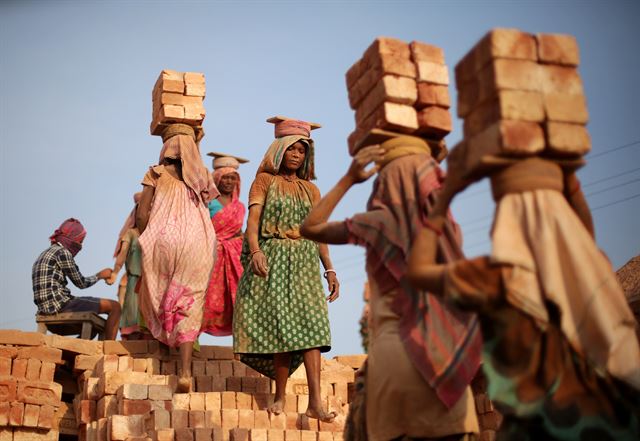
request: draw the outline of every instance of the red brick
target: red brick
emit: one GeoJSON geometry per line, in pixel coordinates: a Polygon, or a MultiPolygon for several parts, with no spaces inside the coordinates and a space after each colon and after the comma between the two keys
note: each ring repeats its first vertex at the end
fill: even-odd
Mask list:
{"type": "Polygon", "coordinates": [[[317,432],[318,441],[333,441],[333,434],[330,432],[317,432]]]}
{"type": "Polygon", "coordinates": [[[206,409],[205,398],[205,394],[203,393],[191,393],[190,396],[190,402],[189,409],[192,410],[203,411],[206,409]]]}
{"type": "Polygon", "coordinates": [[[205,375],[206,371],[206,362],[201,360],[196,360],[192,361],[192,376],[197,377],[195,376],[200,376],[205,375]]]}
{"type": "Polygon", "coordinates": [[[28,359],[27,368],[25,376],[27,380],[39,380],[40,375],[40,371],[42,363],[40,360],[33,358],[28,359]]]}
{"type": "Polygon", "coordinates": [[[256,393],[256,378],[252,377],[242,377],[241,382],[241,391],[247,393],[252,394],[256,393]]]}
{"type": "Polygon", "coordinates": [[[209,410],[205,411],[205,428],[217,428],[221,427],[222,423],[221,414],[221,410],[209,410]]]}
{"type": "Polygon", "coordinates": [[[250,409],[238,409],[238,426],[244,428],[250,429],[254,427],[254,411],[250,409]]]}
{"type": "Polygon", "coordinates": [[[159,90],[163,91],[170,92],[184,93],[184,88],[185,86],[183,74],[175,71],[167,70],[163,70],[160,75],[154,86],[154,91],[159,90]]]}
{"type": "Polygon", "coordinates": [[[107,395],[98,400],[96,407],[96,414],[97,418],[105,418],[112,415],[117,414],[118,408],[118,404],[116,396],[112,395],[107,395]]]}
{"type": "Polygon", "coordinates": [[[60,336],[53,334],[51,339],[52,341],[50,346],[63,350],[78,354],[91,355],[97,355],[102,354],[103,346],[103,341],[98,341],[86,340],[74,338],[69,338],[60,336]]]}
{"type": "Polygon", "coordinates": [[[412,106],[398,104],[385,102],[360,124],[359,128],[366,131],[376,128],[404,133],[413,133],[418,127],[417,114],[415,110],[412,106]]]}
{"type": "Polygon", "coordinates": [[[88,424],[96,419],[96,402],[92,400],[81,400],[78,409],[78,413],[77,418],[80,424],[88,424]]]}
{"type": "Polygon", "coordinates": [[[195,434],[195,441],[212,441],[213,434],[213,430],[210,428],[197,428],[194,430],[195,434]]]}
{"type": "Polygon", "coordinates": [[[189,428],[205,428],[205,411],[201,410],[190,410],[188,415],[189,423],[189,428]]]}
{"type": "Polygon", "coordinates": [[[252,409],[256,410],[260,409],[261,410],[267,409],[272,402],[273,401],[272,397],[268,394],[261,393],[253,394],[252,404],[252,409]]]}
{"type": "Polygon", "coordinates": [[[270,421],[270,425],[272,429],[276,429],[285,430],[286,428],[286,422],[287,424],[286,415],[283,413],[277,415],[272,413],[269,415],[270,421]]]}
{"type": "Polygon", "coordinates": [[[300,432],[297,430],[286,430],[285,433],[285,441],[300,441],[300,432]]]}
{"type": "Polygon", "coordinates": [[[545,113],[549,121],[583,124],[587,124],[589,117],[586,102],[584,95],[580,94],[548,93],[543,95],[545,113]]]}
{"type": "Polygon", "coordinates": [[[0,344],[5,345],[28,346],[45,346],[45,337],[43,334],[35,332],[26,332],[14,330],[0,330],[0,344]]]}
{"type": "Polygon", "coordinates": [[[555,122],[547,122],[545,126],[547,141],[547,153],[560,156],[569,156],[586,155],[591,149],[591,140],[587,130],[583,125],[555,122]]]}
{"type": "Polygon", "coordinates": [[[233,350],[231,347],[221,346],[214,346],[215,359],[218,360],[230,360],[234,359],[234,355],[233,350]]]}
{"type": "Polygon", "coordinates": [[[171,389],[168,385],[148,385],[148,396],[150,400],[171,400],[173,395],[173,391],[171,389]]]}
{"type": "Polygon", "coordinates": [[[39,428],[43,428],[50,429],[54,426],[54,420],[56,412],[56,407],[49,405],[44,405],[40,407],[37,425],[39,428]]]}
{"type": "Polygon", "coordinates": [[[573,66],[578,66],[580,60],[579,55],[579,50],[577,42],[574,36],[561,34],[537,34],[536,37],[539,61],[543,63],[564,65],[573,66]]]}
{"type": "Polygon", "coordinates": [[[284,414],[286,422],[285,423],[285,429],[288,430],[294,430],[298,429],[298,414],[295,412],[288,412],[284,414]]]}
{"type": "Polygon", "coordinates": [[[226,378],[224,377],[214,377],[212,378],[212,382],[211,391],[214,392],[222,392],[226,390],[226,378]]]}
{"type": "Polygon", "coordinates": [[[45,382],[50,382],[54,381],[56,364],[52,362],[42,362],[40,371],[39,380],[45,382]]]}
{"type": "Polygon", "coordinates": [[[25,378],[28,364],[28,360],[26,359],[14,359],[12,365],[12,369],[11,374],[13,377],[20,378],[25,378]]]}
{"type": "Polygon", "coordinates": [[[0,357],[8,358],[12,359],[17,357],[18,348],[12,346],[8,346],[0,345],[0,357]]]}
{"type": "Polygon", "coordinates": [[[150,412],[152,408],[151,401],[147,400],[136,400],[122,399],[118,401],[118,413],[124,415],[141,415],[150,412]]]}
{"type": "Polygon", "coordinates": [[[226,383],[226,387],[227,391],[239,392],[242,390],[241,383],[241,378],[239,377],[228,377],[226,383]]]}
{"type": "Polygon", "coordinates": [[[119,355],[144,354],[148,352],[148,342],[145,340],[138,340],[116,341],[104,341],[104,355],[112,354],[119,355]]]}
{"type": "Polygon", "coordinates": [[[143,372],[141,373],[147,372],[147,359],[141,358],[135,358],[137,359],[133,359],[133,371],[136,372],[143,372]]]}
{"type": "Polygon", "coordinates": [[[537,92],[513,90],[502,90],[497,92],[495,98],[475,108],[472,112],[468,114],[464,121],[464,136],[469,137],[473,136],[502,119],[536,122],[543,122],[545,118],[545,112],[542,94],[537,92]]]}
{"type": "Polygon", "coordinates": [[[78,371],[90,370],[94,370],[96,366],[103,356],[101,355],[77,355],[75,358],[74,369],[78,371]]]}
{"type": "Polygon", "coordinates": [[[164,429],[171,427],[171,412],[165,409],[156,408],[151,410],[151,423],[153,424],[152,428],[155,430],[159,430],[164,429]]]}
{"type": "Polygon", "coordinates": [[[249,431],[245,428],[233,428],[230,432],[230,441],[249,441],[249,431]]]}
{"type": "Polygon", "coordinates": [[[133,370],[133,358],[129,356],[119,356],[118,359],[118,366],[117,370],[120,372],[132,372],[133,370]]]}
{"type": "Polygon", "coordinates": [[[9,421],[9,425],[14,426],[22,426],[23,422],[24,412],[24,403],[20,402],[11,402],[10,405],[9,421]]]}
{"type": "Polygon", "coordinates": [[[542,151],[545,145],[544,134],[539,124],[530,122],[503,120],[493,125],[477,135],[467,140],[466,161],[469,171],[478,165],[481,157],[490,154],[501,154],[521,156],[530,156],[542,151]]]}
{"type": "Polygon", "coordinates": [[[285,437],[285,433],[283,429],[270,429],[267,431],[268,441],[284,441],[285,437]]]}
{"type": "Polygon", "coordinates": [[[580,76],[576,68],[563,66],[551,65],[539,65],[539,87],[542,92],[546,94],[557,93],[576,95],[584,94],[584,87],[580,76]]]}
{"type": "Polygon", "coordinates": [[[418,83],[417,88],[418,92],[417,99],[415,106],[418,110],[426,106],[435,105],[445,108],[450,108],[450,100],[448,86],[426,83],[418,83]]]}
{"type": "Polygon", "coordinates": [[[185,88],[185,95],[190,96],[205,97],[206,95],[206,89],[205,84],[190,83],[186,83],[185,88]]]}
{"type": "Polygon", "coordinates": [[[189,423],[189,411],[185,410],[173,410],[171,413],[171,426],[175,429],[188,427],[189,423]]]}
{"type": "MultiPolygon", "coordinates": [[[[435,106],[430,106],[422,109],[417,115],[419,128],[418,132],[432,138],[441,139],[451,132],[452,126],[451,113],[446,109],[435,106]]],[[[346,383],[341,383],[345,392],[344,397],[347,398],[346,393],[346,383]]]]}
{"type": "Polygon", "coordinates": [[[272,426],[270,424],[269,413],[265,410],[254,410],[254,427],[257,429],[268,429],[272,426]]]}
{"type": "Polygon", "coordinates": [[[316,432],[308,430],[301,430],[300,433],[300,440],[303,441],[317,441],[317,437],[316,432]]]}
{"type": "Polygon", "coordinates": [[[417,69],[417,80],[420,82],[424,82],[448,86],[450,81],[447,66],[442,64],[426,61],[421,61],[416,63],[417,69]]]}
{"type": "Polygon", "coordinates": [[[109,439],[116,441],[123,441],[130,437],[136,437],[145,436],[146,434],[143,415],[135,415],[129,416],[113,415],[109,418],[111,419],[110,427],[110,431],[109,439]]]}
{"type": "Polygon", "coordinates": [[[219,362],[217,361],[207,361],[205,365],[205,375],[210,376],[218,376],[220,373],[219,366],[219,362]]]}
{"type": "Polygon", "coordinates": [[[234,409],[224,409],[221,411],[222,427],[223,431],[228,430],[232,428],[238,427],[239,417],[238,410],[234,409]]]}
{"type": "Polygon", "coordinates": [[[177,371],[176,365],[176,361],[174,360],[171,360],[167,361],[163,361],[161,365],[161,373],[164,375],[175,375],[177,371]]]}
{"type": "Polygon", "coordinates": [[[208,410],[217,410],[221,409],[221,394],[218,392],[209,392],[205,394],[205,409],[208,410]]]}
{"type": "Polygon", "coordinates": [[[175,430],[172,428],[167,428],[165,429],[161,429],[156,431],[156,438],[155,436],[156,441],[174,441],[175,437],[175,430]]]}
{"type": "Polygon", "coordinates": [[[188,394],[174,394],[172,398],[172,408],[175,410],[189,410],[190,402],[190,395],[188,394]]]}
{"type": "Polygon", "coordinates": [[[4,357],[0,357],[0,376],[10,376],[11,374],[12,360],[13,359],[4,357]]]}
{"type": "Polygon", "coordinates": [[[252,396],[249,394],[241,392],[237,392],[236,395],[236,408],[239,409],[252,409],[252,396]]]}
{"type": "Polygon", "coordinates": [[[235,409],[237,404],[236,401],[236,393],[234,392],[230,392],[226,391],[228,392],[223,392],[221,393],[221,397],[222,409],[235,409]]]}
{"type": "Polygon", "coordinates": [[[26,404],[24,407],[23,426],[28,427],[38,427],[38,419],[40,410],[40,406],[30,404],[26,404]]]}
{"type": "Polygon", "coordinates": [[[271,381],[269,378],[265,377],[260,377],[256,379],[256,392],[259,393],[264,393],[268,394],[271,393],[271,381]]]}
{"type": "Polygon", "coordinates": [[[22,382],[18,383],[17,394],[17,399],[25,403],[43,405],[47,404],[55,406],[59,406],[62,390],[62,386],[59,384],[51,382],[45,382],[33,381],[31,382],[22,382]]]}
{"type": "Polygon", "coordinates": [[[376,84],[361,102],[356,109],[356,124],[361,123],[373,112],[385,102],[389,102],[401,104],[413,105],[417,99],[417,87],[415,79],[390,75],[384,75],[376,84]]]}
{"type": "Polygon", "coordinates": [[[118,399],[141,400],[146,400],[148,397],[148,390],[149,386],[144,384],[123,384],[117,391],[118,399]]]}
{"type": "Polygon", "coordinates": [[[10,413],[10,403],[7,401],[2,400],[4,401],[0,401],[0,427],[9,425],[10,413]]]}
{"type": "Polygon", "coordinates": [[[199,392],[211,392],[213,388],[213,386],[212,377],[206,375],[203,375],[195,377],[196,389],[199,392]]]}
{"type": "Polygon", "coordinates": [[[17,383],[16,379],[6,376],[4,377],[0,377],[0,401],[8,402],[16,400],[17,394],[17,383]]]}
{"type": "Polygon", "coordinates": [[[436,46],[416,41],[410,42],[411,58],[414,62],[421,61],[427,61],[441,64],[445,64],[444,53],[442,49],[436,46]]]}
{"type": "Polygon", "coordinates": [[[233,375],[233,361],[229,360],[224,360],[219,362],[220,373],[221,377],[232,377],[233,375]]]}

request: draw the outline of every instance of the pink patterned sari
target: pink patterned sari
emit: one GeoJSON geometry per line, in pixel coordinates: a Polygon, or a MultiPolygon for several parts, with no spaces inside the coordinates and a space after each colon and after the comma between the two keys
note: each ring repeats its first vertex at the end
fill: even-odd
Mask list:
{"type": "Polygon", "coordinates": [[[237,286],[243,270],[240,260],[242,241],[241,231],[246,210],[244,205],[236,198],[215,214],[211,219],[216,233],[217,241],[217,257],[206,294],[202,331],[215,336],[226,336],[232,334],[232,322],[237,286]]]}

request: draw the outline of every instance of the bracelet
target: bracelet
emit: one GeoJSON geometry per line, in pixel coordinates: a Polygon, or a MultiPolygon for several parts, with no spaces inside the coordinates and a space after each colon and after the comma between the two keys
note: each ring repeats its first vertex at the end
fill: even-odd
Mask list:
{"type": "Polygon", "coordinates": [[[324,271],[323,277],[326,279],[327,278],[327,274],[329,273],[333,273],[335,275],[337,274],[335,270],[333,269],[326,269],[328,270],[324,271]]]}
{"type": "Polygon", "coordinates": [[[443,233],[442,229],[441,228],[437,228],[429,219],[425,219],[424,222],[424,226],[429,229],[436,233],[437,236],[441,236],[443,233]]]}
{"type": "Polygon", "coordinates": [[[255,254],[260,253],[262,253],[262,250],[261,249],[257,249],[257,250],[250,252],[250,257],[252,258],[255,254]]]}

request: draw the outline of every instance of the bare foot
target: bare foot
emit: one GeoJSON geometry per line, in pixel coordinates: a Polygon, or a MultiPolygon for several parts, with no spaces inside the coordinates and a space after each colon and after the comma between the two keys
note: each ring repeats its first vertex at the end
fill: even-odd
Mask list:
{"type": "Polygon", "coordinates": [[[336,412],[325,412],[321,409],[316,409],[309,406],[305,413],[306,417],[317,419],[323,422],[327,423],[331,423],[336,418],[337,414],[336,412]]]}
{"type": "Polygon", "coordinates": [[[190,393],[192,388],[192,378],[190,377],[184,376],[180,376],[178,379],[177,389],[177,393],[190,393]]]}
{"type": "Polygon", "coordinates": [[[275,400],[273,404],[267,408],[267,411],[275,415],[278,415],[284,411],[285,403],[285,398],[281,399],[275,400]]]}

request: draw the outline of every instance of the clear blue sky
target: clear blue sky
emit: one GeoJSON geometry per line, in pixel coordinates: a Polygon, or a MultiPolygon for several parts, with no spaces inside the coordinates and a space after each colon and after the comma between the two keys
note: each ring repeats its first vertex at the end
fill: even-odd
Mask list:
{"type": "MultiPolygon", "coordinates": [[[[263,153],[273,138],[273,128],[263,120],[278,113],[319,122],[325,127],[315,132],[317,185],[325,193],[350,164],[345,140],[354,127],[353,111],[348,106],[344,75],[375,37],[383,35],[441,45],[450,69],[492,27],[514,27],[531,32],[556,32],[576,35],[581,49],[581,73],[585,86],[591,119],[589,126],[594,148],[588,164],[579,174],[594,214],[599,245],[607,252],[616,268],[640,252],[638,225],[640,213],[640,144],[610,152],[614,148],[640,140],[640,50],[640,1],[457,1],[262,2],[6,1],[0,3],[0,85],[1,195],[0,328],[35,329],[30,273],[33,261],[48,244],[48,237],[64,218],[77,217],[89,232],[77,261],[87,275],[111,264],[116,237],[147,167],[157,161],[162,142],[149,134],[152,88],[161,69],[204,72],[207,83],[204,152],[216,149],[252,159],[242,170],[244,199],[263,153]]],[[[342,283],[342,297],[330,307],[334,355],[361,351],[357,324],[362,307],[363,251],[352,246],[332,247],[333,258],[342,283]]],[[[455,203],[454,211],[465,231],[466,251],[471,255],[488,252],[488,227],[494,207],[484,182],[473,187],[455,203]]],[[[342,219],[364,208],[370,187],[370,182],[350,192],[333,218],[342,219]]],[[[101,282],[94,287],[74,294],[116,298],[115,289],[101,282]]],[[[461,137],[461,123],[458,119],[448,141],[451,146],[461,137]]],[[[230,344],[230,339],[202,338],[206,344],[230,344]]]]}

